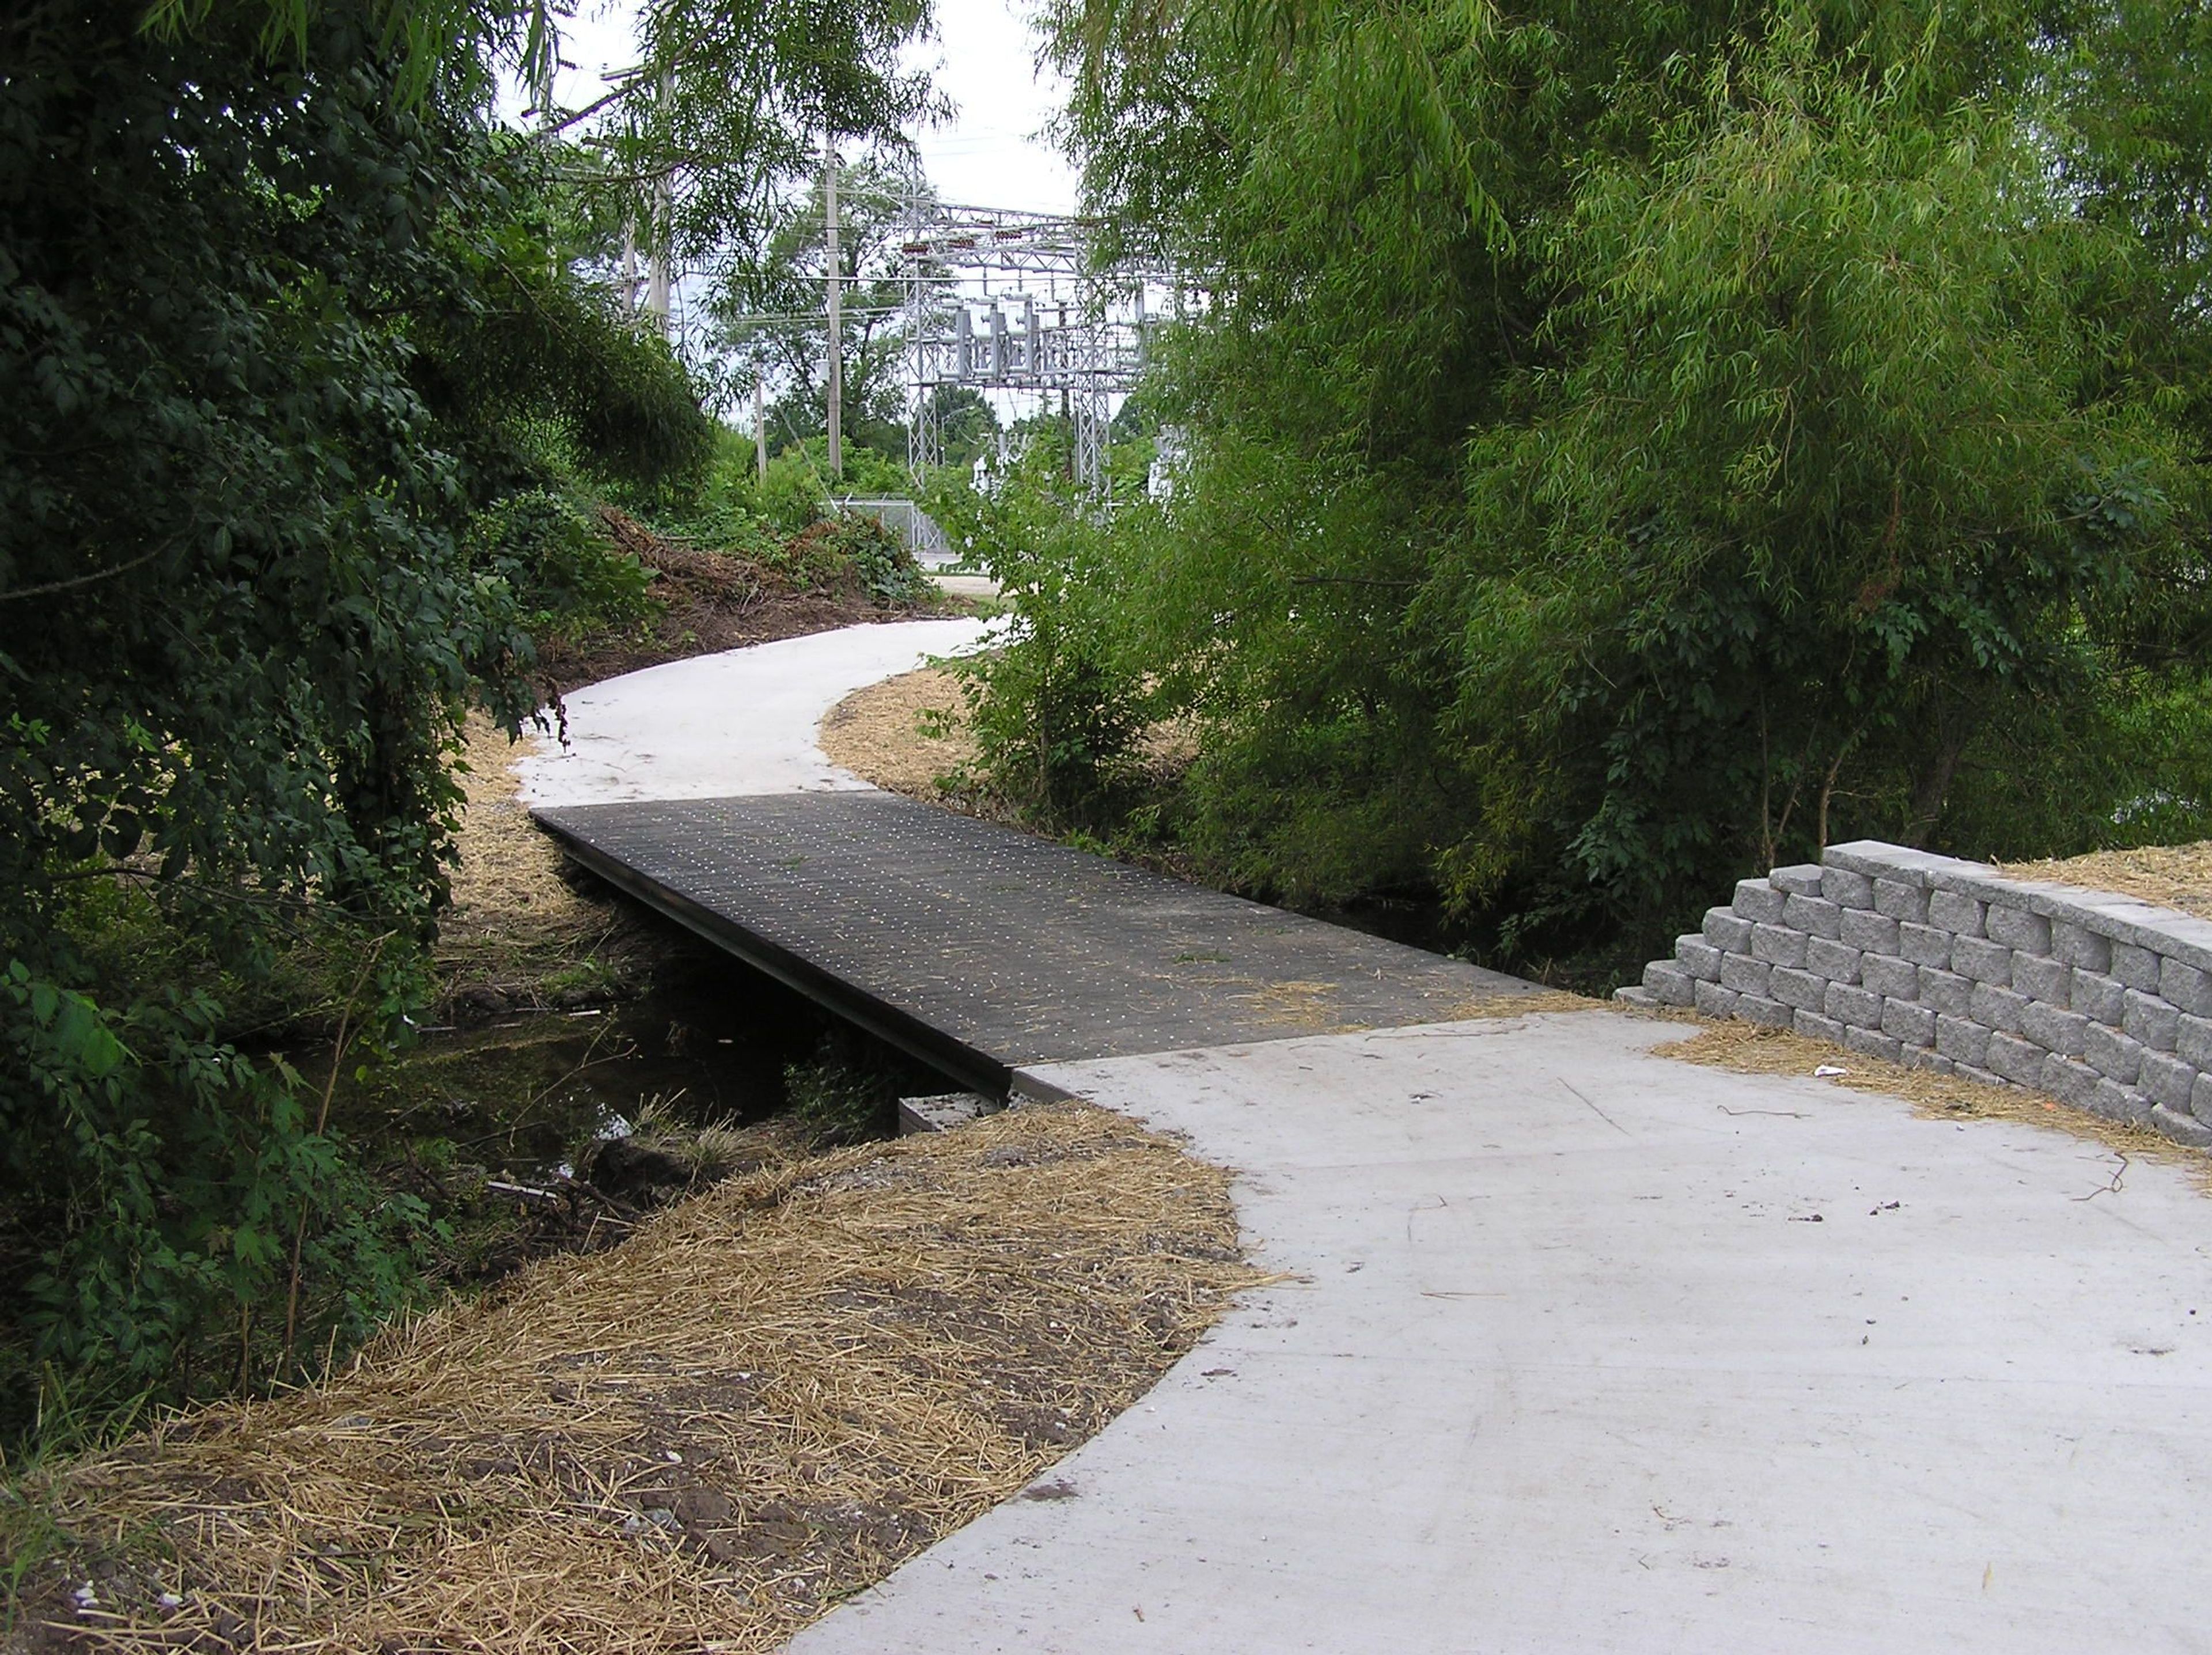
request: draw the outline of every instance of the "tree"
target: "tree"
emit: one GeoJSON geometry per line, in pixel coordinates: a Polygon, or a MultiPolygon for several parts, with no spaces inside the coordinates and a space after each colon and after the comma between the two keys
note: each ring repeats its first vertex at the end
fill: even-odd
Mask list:
{"type": "Polygon", "coordinates": [[[714,270],[732,257],[757,265],[786,222],[793,184],[817,174],[825,137],[896,144],[903,128],[938,110],[926,78],[901,66],[900,49],[929,25],[928,0],[647,0],[640,10],[641,62],[619,75],[609,92],[579,111],[544,111],[552,129],[572,136],[588,158],[572,175],[586,211],[602,223],[629,225],[636,248],[693,271],[714,270]]]}
{"type": "MultiPolygon", "coordinates": [[[[744,375],[781,386],[771,418],[771,433],[802,439],[827,430],[826,202],[820,176],[787,206],[759,246],[735,254],[718,276],[710,301],[719,348],[744,362],[744,375]]],[[[901,324],[907,295],[898,251],[915,181],[877,162],[840,167],[841,352],[845,422],[857,441],[885,453],[904,454],[906,336],[901,324]]]]}
{"type": "MultiPolygon", "coordinates": [[[[319,1089],[243,1037],[224,998],[268,977],[277,945],[301,925],[341,934],[337,1042],[398,1036],[441,900],[457,793],[446,765],[465,709],[479,698],[513,726],[534,703],[516,587],[528,562],[484,545],[515,493],[558,479],[560,451],[643,490],[680,484],[712,449],[696,389],[660,341],[641,337],[556,259],[544,149],[484,124],[485,92],[496,69],[550,52],[543,7],[169,3],[29,0],[0,21],[0,1250],[15,1264],[0,1298],[0,1362],[23,1343],[75,1382],[178,1396],[302,1368],[302,1353],[356,1340],[407,1292],[411,1205],[353,1176],[315,1113],[319,1089]]],[[[836,112],[835,25],[807,50],[788,101],[836,112]]],[[[27,1408],[37,1388],[11,1373],[9,1407],[27,1408]]]]}
{"type": "Polygon", "coordinates": [[[980,392],[966,386],[939,384],[932,392],[933,411],[942,439],[944,462],[950,466],[965,468],[992,447],[1002,427],[995,411],[980,392]]]}
{"type": "MultiPolygon", "coordinates": [[[[1477,859],[1523,835],[1613,901],[1663,915],[1682,891],[1713,879],[1714,852],[1767,864],[1863,831],[1918,844],[1959,816],[1964,768],[2000,763],[2015,822],[2037,831],[2037,782],[1990,745],[2026,720],[2039,725],[2046,752],[2081,778],[2046,709],[2094,715],[2142,640],[2124,612],[2176,570],[2174,498],[2191,488],[2185,450],[2140,399],[2099,397],[2100,340],[2074,311],[2080,295],[2124,283],[2135,249],[2073,210],[2027,130],[1982,104],[1928,109],[1911,76],[1882,83],[1819,61],[1807,39],[1785,37],[1716,78],[1706,104],[1662,129],[1646,158],[1593,164],[1541,244],[1569,295],[1552,312],[1565,361],[1525,378],[1522,405],[1469,446],[1469,532],[1441,551],[1420,610],[1452,625],[1460,727],[1487,733],[1491,760],[1527,782],[1461,843],[1477,859]]],[[[1984,820],[1978,850],[2033,848],[1984,820]]]]}
{"type": "Polygon", "coordinates": [[[1637,952],[1733,875],[1856,831],[2015,854],[2204,824],[2140,803],[2207,799],[2186,730],[2204,703],[2203,209],[2212,124],[2187,73],[2208,27],[2195,4],[1953,12],[1907,3],[1524,9],[1509,15],[1431,0],[1387,8],[1285,0],[1223,9],[1070,0],[1048,13],[1057,52],[1077,82],[1071,125],[1094,204],[1127,240],[1171,255],[1209,291],[1201,319],[1165,340],[1148,405],[1191,444],[1165,523],[1120,542],[1115,619],[1098,646],[1200,721],[1205,749],[1184,792],[1188,845],[1250,886],[1327,901],[1391,887],[1441,891],[1487,937],[1527,953],[1613,946],[1637,952]],[[2117,729],[2164,733],[2130,751],[2117,729]]]}

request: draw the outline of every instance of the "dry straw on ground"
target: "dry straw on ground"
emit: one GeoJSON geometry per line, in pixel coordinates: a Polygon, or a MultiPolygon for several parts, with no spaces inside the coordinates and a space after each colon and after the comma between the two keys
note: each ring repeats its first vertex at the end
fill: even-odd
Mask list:
{"type": "Polygon", "coordinates": [[[463,766],[457,774],[465,798],[451,876],[453,905],[441,919],[438,961],[449,983],[469,980],[525,991],[531,979],[572,962],[605,941],[620,921],[612,905],[584,899],[562,876],[562,856],[553,841],[535,826],[520,799],[515,762],[540,750],[536,737],[513,743],[489,718],[477,712],[466,724],[463,766]]]}
{"type": "Polygon", "coordinates": [[[818,740],[830,761],[888,790],[929,800],[938,797],[937,777],[952,773],[975,758],[975,743],[960,718],[964,708],[957,676],[947,668],[927,667],[866,687],[842,700],[822,721],[818,740]],[[923,733],[923,720],[932,716],[943,721],[948,733],[941,736],[923,733]]]}
{"type": "MultiPolygon", "coordinates": [[[[841,701],[821,721],[819,742],[830,759],[877,786],[930,802],[946,802],[938,778],[955,774],[975,760],[978,747],[966,721],[966,706],[957,672],[931,666],[863,688],[841,701]],[[942,733],[924,733],[925,721],[942,733]]],[[[1144,767],[1157,778],[1169,779],[1189,767],[1199,752],[1196,729],[1188,719],[1175,718],[1153,725],[1139,734],[1134,749],[1144,767]]]]}
{"type": "Polygon", "coordinates": [[[1247,1281],[1224,1174],[1111,1114],[1074,1104],[1015,1110],[954,1133],[865,1147],[754,1172],[669,1213],[614,1252],[544,1261],[496,1302],[447,1311],[374,1344],[349,1373],[321,1388],[264,1404],[223,1404],[169,1423],[118,1452],[50,1474],[41,1494],[71,1532],[110,1556],[172,1559],[112,1569],[95,1591],[108,1608],[70,1618],[114,1649],[765,1651],[911,1554],[1012,1494],[1148,1388],[1247,1281]]]}
{"type": "Polygon", "coordinates": [[[2118,892],[2203,918],[2212,920],[2212,840],[2183,845],[2099,852],[2068,859],[2001,865],[2001,872],[2012,878],[2061,883],[2100,891],[2118,892]]]}
{"type": "Polygon", "coordinates": [[[1988,1085],[1954,1075],[1942,1075],[1851,1053],[1826,1042],[1738,1021],[1707,1025],[1688,1039],[1654,1048],[1659,1055],[1744,1074],[1816,1079],[1846,1089],[1903,1098],[1923,1116],[1954,1120],[1998,1120],[2054,1129],[2093,1140],[2133,1159],[2175,1162],[2189,1165],[2203,1179],[2212,1177],[2212,1162],[2155,1132],[2109,1122],[2026,1089],[1988,1085]],[[1816,1076],[1822,1067],[1842,1072],[1816,1076]]]}
{"type": "Polygon", "coordinates": [[[561,854],[551,839],[537,829],[520,798],[516,762],[542,751],[542,742],[530,733],[514,742],[484,715],[477,712],[466,723],[463,768],[457,773],[465,799],[451,884],[453,904],[443,921],[442,933],[467,938],[513,932],[571,935],[604,922],[592,905],[585,902],[560,878],[561,854]]]}
{"type": "Polygon", "coordinates": [[[1468,1001],[1450,1008],[1447,1015],[1451,1020],[1469,1020],[1610,1010],[1612,1004],[1565,990],[1541,989],[1534,992],[1490,995],[1468,1001]]]}

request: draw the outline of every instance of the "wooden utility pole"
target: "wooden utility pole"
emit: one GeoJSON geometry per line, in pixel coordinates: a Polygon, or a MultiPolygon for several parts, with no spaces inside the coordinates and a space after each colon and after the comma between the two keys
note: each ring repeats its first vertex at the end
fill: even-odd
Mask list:
{"type": "Polygon", "coordinates": [[[757,377],[753,391],[754,427],[758,475],[764,481],[768,473],[769,456],[765,423],[764,391],[762,381],[757,377]]]}
{"type": "Polygon", "coordinates": [[[826,401],[829,473],[833,481],[842,477],[842,399],[840,228],[837,200],[837,163],[834,136],[825,129],[825,228],[828,342],[826,401]]]}

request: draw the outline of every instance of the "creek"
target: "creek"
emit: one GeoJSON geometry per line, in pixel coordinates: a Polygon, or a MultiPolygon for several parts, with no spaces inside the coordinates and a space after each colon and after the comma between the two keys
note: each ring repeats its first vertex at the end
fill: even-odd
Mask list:
{"type": "MultiPolygon", "coordinates": [[[[707,950],[678,945],[656,966],[651,988],[640,997],[606,1007],[513,1013],[470,1026],[426,1028],[419,1044],[392,1062],[342,1083],[333,1102],[333,1125],[350,1140],[386,1153],[425,1156],[435,1162],[479,1168],[494,1178],[533,1185],[571,1171],[593,1142],[626,1136],[647,1122],[663,1131],[755,1125],[787,1106],[786,1068],[812,1057],[830,1025],[816,1007],[776,983],[707,950]]],[[[318,1060],[302,1053],[303,1069],[318,1060]]]]}

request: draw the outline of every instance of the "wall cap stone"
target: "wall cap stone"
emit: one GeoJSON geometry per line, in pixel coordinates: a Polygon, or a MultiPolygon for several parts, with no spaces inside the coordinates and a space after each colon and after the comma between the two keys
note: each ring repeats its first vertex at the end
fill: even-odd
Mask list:
{"type": "Polygon", "coordinates": [[[1828,848],[1823,861],[1849,872],[1915,885],[1924,890],[1957,892],[2076,925],[2104,939],[2143,948],[2212,972],[2212,922],[2123,895],[2056,883],[2009,879],[1988,865],[1873,841],[1859,841],[1828,848]]]}

